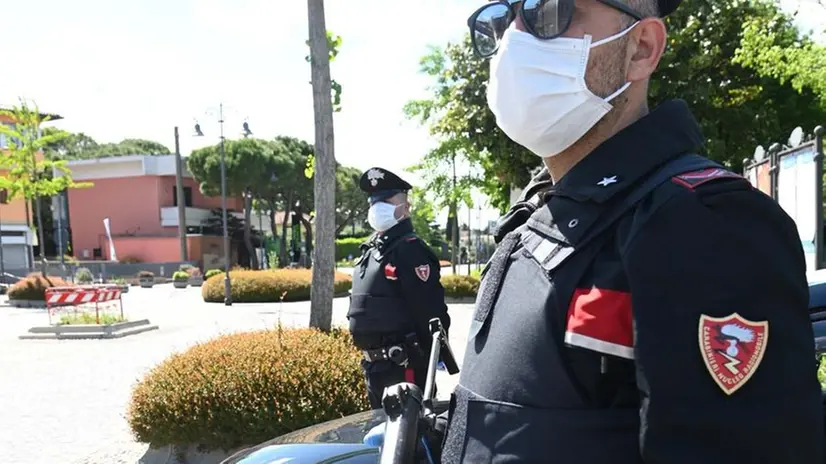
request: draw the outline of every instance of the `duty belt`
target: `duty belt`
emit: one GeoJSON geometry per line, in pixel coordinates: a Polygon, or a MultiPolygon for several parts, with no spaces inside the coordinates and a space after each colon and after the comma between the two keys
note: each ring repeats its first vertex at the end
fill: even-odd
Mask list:
{"type": "Polygon", "coordinates": [[[406,366],[408,363],[408,355],[405,346],[400,344],[369,350],[363,350],[364,359],[369,362],[374,362],[388,360],[402,366],[406,366]]]}

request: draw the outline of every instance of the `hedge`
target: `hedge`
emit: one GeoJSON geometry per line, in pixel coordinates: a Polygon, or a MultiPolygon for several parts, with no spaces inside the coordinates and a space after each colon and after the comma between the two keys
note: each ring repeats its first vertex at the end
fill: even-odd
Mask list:
{"type": "Polygon", "coordinates": [[[205,274],[205,279],[208,279],[216,275],[223,274],[224,272],[223,270],[219,269],[209,269],[205,274]]]}
{"type": "MultiPolygon", "coordinates": [[[[248,270],[234,271],[230,273],[232,298],[234,302],[240,303],[249,302],[272,302],[285,301],[301,301],[309,299],[312,274],[310,269],[277,269],[273,270],[248,270]]],[[[202,287],[202,296],[205,302],[224,302],[224,289],[223,278],[216,278],[212,277],[205,281],[202,287]]],[[[344,273],[335,272],[334,290],[335,294],[341,294],[346,292],[351,288],[352,282],[351,276],[344,273]]]]}
{"type": "Polygon", "coordinates": [[[7,293],[10,300],[24,300],[45,301],[45,293],[47,288],[54,287],[58,287],[73,286],[59,277],[51,276],[43,277],[41,273],[31,273],[26,278],[22,279],[10,287],[7,293]]]}
{"type": "Polygon", "coordinates": [[[477,276],[459,275],[446,275],[441,277],[440,281],[445,291],[445,296],[458,298],[463,297],[475,297],[479,289],[480,280],[477,276]]]}
{"type": "Polygon", "coordinates": [[[365,237],[360,237],[340,238],[335,240],[335,260],[338,261],[348,259],[348,256],[352,256],[353,259],[358,258],[361,254],[360,245],[369,239],[370,235],[365,237]]]}
{"type": "Polygon", "coordinates": [[[295,430],[369,409],[360,366],[360,354],[353,346],[348,332],[335,330],[330,335],[311,329],[279,329],[222,336],[174,355],[150,371],[134,388],[127,414],[127,421],[137,440],[158,447],[168,445],[198,445],[207,450],[221,449],[228,450],[244,445],[256,444],[295,430]]]}

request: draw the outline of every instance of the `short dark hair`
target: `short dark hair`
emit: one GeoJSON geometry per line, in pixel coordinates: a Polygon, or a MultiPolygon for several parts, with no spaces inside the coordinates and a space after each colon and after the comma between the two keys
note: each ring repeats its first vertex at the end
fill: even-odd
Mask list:
{"type": "MultiPolygon", "coordinates": [[[[660,13],[659,2],[656,0],[626,0],[626,4],[638,12],[643,18],[648,17],[660,17],[660,13]]],[[[627,16],[627,26],[634,23],[636,19],[627,16]]]]}

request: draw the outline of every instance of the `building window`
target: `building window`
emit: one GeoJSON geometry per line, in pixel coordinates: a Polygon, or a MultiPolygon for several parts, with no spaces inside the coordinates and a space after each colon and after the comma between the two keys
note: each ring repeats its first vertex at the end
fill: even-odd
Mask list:
{"type": "MultiPolygon", "coordinates": [[[[192,198],[192,187],[184,187],[184,207],[193,207],[192,198]]],[[[173,187],[173,206],[178,207],[177,187],[173,187]]]]}

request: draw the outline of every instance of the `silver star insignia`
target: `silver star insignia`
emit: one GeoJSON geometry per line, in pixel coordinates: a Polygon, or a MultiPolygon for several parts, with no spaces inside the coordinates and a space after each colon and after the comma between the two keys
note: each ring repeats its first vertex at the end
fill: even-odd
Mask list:
{"type": "Polygon", "coordinates": [[[612,176],[610,177],[604,177],[601,181],[596,184],[603,187],[605,187],[611,184],[618,182],[617,177],[618,176],[612,176]]]}

